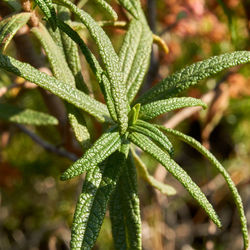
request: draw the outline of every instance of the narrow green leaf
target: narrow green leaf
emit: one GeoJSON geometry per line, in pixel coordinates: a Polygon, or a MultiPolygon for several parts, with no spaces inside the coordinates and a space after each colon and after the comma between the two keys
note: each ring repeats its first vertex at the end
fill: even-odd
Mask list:
{"type": "Polygon", "coordinates": [[[161,146],[165,150],[171,155],[172,155],[174,150],[172,144],[166,136],[158,129],[153,125],[144,121],[140,120],[138,120],[136,124],[130,127],[131,130],[134,131],[144,134],[144,135],[149,137],[161,146]]]}
{"type": "Polygon", "coordinates": [[[73,75],[66,62],[65,57],[59,47],[57,46],[45,27],[44,27],[42,23],[39,23],[39,26],[31,29],[32,32],[37,38],[41,43],[42,46],[45,51],[51,66],[53,74],[57,79],[62,81],[72,86],[73,87],[75,87],[75,80],[73,75]]]}
{"type": "Polygon", "coordinates": [[[128,124],[128,119],[127,115],[129,107],[127,101],[123,74],[120,69],[119,59],[114,49],[110,40],[102,28],[98,24],[98,23],[93,20],[91,16],[82,10],[78,8],[68,0],[56,0],[55,2],[63,5],[69,8],[72,12],[78,16],[78,17],[86,26],[97,45],[102,59],[107,71],[107,76],[110,82],[111,92],[117,116],[117,121],[119,125],[121,133],[124,134],[126,131],[128,124]]]}
{"type": "Polygon", "coordinates": [[[250,61],[250,51],[238,51],[236,52],[228,53],[221,55],[212,57],[206,60],[195,63],[185,68],[178,71],[172,75],[166,78],[152,88],[138,99],[137,100],[138,103],[144,104],[158,100],[165,99],[176,95],[187,88],[196,84],[200,81],[217,73],[223,70],[237,65],[246,63],[250,61]]]}
{"type": "MultiPolygon", "coordinates": [[[[41,43],[42,46],[46,53],[52,69],[53,73],[57,79],[62,81],[70,85],[75,88],[75,84],[76,85],[74,76],[71,71],[67,63],[66,58],[64,54],[64,50],[57,45],[44,26],[40,23],[38,27],[36,27],[31,30],[33,33],[41,43]]],[[[70,104],[66,105],[69,115],[69,120],[77,139],[82,146],[87,145],[90,139],[90,136],[86,127],[86,124],[84,119],[77,109],[77,108],[70,104]]]]}
{"type": "MultiPolygon", "coordinates": [[[[131,40],[128,51],[125,58],[124,63],[129,66],[130,66],[129,71],[125,74],[126,78],[127,88],[127,97],[130,104],[138,92],[140,88],[148,69],[149,65],[153,39],[152,33],[147,24],[141,20],[139,21],[134,21],[134,25],[139,25],[141,22],[141,32],[139,32],[140,37],[138,42],[131,40]],[[135,53],[133,57],[133,52],[135,53]]],[[[135,33],[132,35],[135,36],[135,33]]]]}
{"type": "MultiPolygon", "coordinates": [[[[59,31],[62,43],[63,50],[66,58],[66,60],[71,71],[74,76],[76,84],[76,87],[80,90],[81,90],[87,94],[89,93],[89,91],[81,72],[81,64],[79,55],[77,45],[66,33],[58,30],[59,31]]],[[[62,6],[57,7],[58,11],[58,15],[61,20],[68,23],[68,25],[71,21],[70,20],[70,11],[66,8],[62,6]]]]}
{"type": "Polygon", "coordinates": [[[244,212],[243,204],[240,196],[235,185],[227,171],[224,168],[216,158],[201,144],[196,140],[195,139],[180,132],[172,129],[166,128],[163,126],[157,125],[157,127],[161,129],[165,132],[174,136],[190,145],[198,151],[206,158],[210,161],[212,165],[216,168],[219,173],[221,173],[225,180],[228,185],[229,188],[232,193],[234,201],[235,201],[238,211],[241,223],[241,228],[243,236],[244,244],[244,249],[248,248],[249,241],[248,236],[247,221],[244,212]]]}
{"type": "Polygon", "coordinates": [[[148,27],[145,23],[134,19],[130,22],[129,27],[120,50],[119,55],[120,60],[124,74],[124,78],[127,86],[127,97],[129,102],[131,102],[137,93],[142,83],[148,67],[150,57],[153,38],[152,37],[152,33],[148,27]]]}
{"type": "Polygon", "coordinates": [[[206,212],[214,223],[219,227],[221,227],[221,223],[213,207],[206,197],[202,192],[198,186],[194,183],[188,174],[159,147],[153,142],[145,136],[139,133],[133,132],[128,137],[131,141],[143,150],[148,153],[154,158],[162,164],[166,169],[168,171],[181,183],[190,194],[199,204],[206,212]]]}
{"type": "Polygon", "coordinates": [[[148,120],[152,119],[158,116],[167,112],[186,107],[201,106],[206,109],[207,105],[199,99],[188,97],[181,97],[179,98],[171,98],[157,101],[143,105],[140,110],[139,116],[141,119],[148,120]]]}
{"type": "Polygon", "coordinates": [[[136,123],[137,121],[139,116],[140,108],[140,104],[136,104],[130,111],[128,116],[129,120],[129,125],[137,124],[136,123]]]}
{"type": "Polygon", "coordinates": [[[77,32],[76,32],[67,24],[58,19],[57,24],[58,22],[58,27],[64,32],[73,40],[78,44],[81,50],[90,66],[98,81],[105,98],[109,111],[110,115],[115,122],[117,119],[116,113],[111,94],[110,85],[110,83],[105,73],[101,67],[93,54],[88,48],[84,42],[80,37],[77,32]]]}
{"type": "Polygon", "coordinates": [[[49,91],[63,99],[77,107],[92,115],[102,122],[111,122],[110,116],[106,106],[80,91],[62,82],[57,80],[57,79],[39,71],[27,63],[23,63],[11,57],[4,55],[0,53],[0,68],[2,68],[17,75],[22,77],[27,80],[34,83],[43,88],[49,90],[49,91]]]}
{"type": "Polygon", "coordinates": [[[174,187],[171,186],[161,182],[157,180],[151,175],[149,173],[146,166],[139,156],[136,153],[133,149],[131,150],[135,161],[135,164],[138,170],[139,175],[145,180],[148,184],[157,189],[163,194],[169,196],[175,195],[177,193],[174,187]]]}
{"type": "Polygon", "coordinates": [[[130,155],[125,166],[121,175],[118,183],[110,201],[110,216],[112,224],[112,232],[115,245],[115,249],[126,249],[137,250],[142,249],[141,234],[141,227],[140,208],[139,199],[137,191],[137,177],[134,164],[131,155],[130,155]]]}
{"type": "Polygon", "coordinates": [[[138,8],[139,10],[140,6],[140,5],[137,0],[118,0],[118,1],[131,15],[136,18],[139,18],[138,8]]]}
{"type": "Polygon", "coordinates": [[[71,126],[73,130],[75,136],[80,145],[85,149],[89,148],[90,144],[91,146],[90,138],[90,134],[87,128],[86,123],[86,122],[82,113],[74,106],[70,104],[66,105],[68,113],[68,118],[71,126]]]}
{"type": "Polygon", "coordinates": [[[31,14],[29,13],[24,12],[22,13],[13,15],[4,19],[0,21],[0,51],[5,51],[5,50],[12,39],[13,37],[19,29],[27,23],[30,18],[31,14]]]}
{"type": "Polygon", "coordinates": [[[55,30],[57,26],[56,19],[56,12],[51,0],[35,0],[36,3],[43,12],[45,14],[46,18],[51,26],[53,30],[55,30]]]}
{"type": "Polygon", "coordinates": [[[91,148],[86,151],[82,158],[81,158],[71,165],[61,176],[61,180],[67,180],[79,175],[86,171],[87,171],[92,167],[99,164],[100,163],[113,153],[120,147],[121,143],[121,139],[119,133],[120,132],[113,131],[113,129],[110,131],[108,131],[103,134],[94,144],[91,148]]]}
{"type": "Polygon", "coordinates": [[[117,14],[111,6],[104,0],[95,0],[109,15],[115,22],[118,18],[117,14]]]}
{"type": "Polygon", "coordinates": [[[4,120],[6,121],[24,124],[31,125],[35,125],[39,126],[44,125],[56,125],[58,124],[58,120],[54,117],[45,113],[40,112],[28,109],[24,109],[7,104],[0,103],[0,120],[4,120]]]}
{"type": "Polygon", "coordinates": [[[77,204],[72,227],[71,249],[77,250],[78,249],[83,249],[88,250],[92,249],[97,238],[106,212],[108,202],[111,194],[115,188],[121,172],[124,167],[125,160],[127,156],[129,147],[128,144],[122,144],[121,149],[112,154],[108,159],[97,166],[93,166],[88,172],[85,179],[83,186],[82,192],[79,199],[77,204]]]}

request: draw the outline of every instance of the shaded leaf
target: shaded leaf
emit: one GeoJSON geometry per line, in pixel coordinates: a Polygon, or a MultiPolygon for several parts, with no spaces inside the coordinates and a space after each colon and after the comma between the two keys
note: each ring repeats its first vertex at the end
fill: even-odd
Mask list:
{"type": "Polygon", "coordinates": [[[7,104],[0,103],[0,120],[4,120],[6,121],[24,124],[31,125],[56,125],[58,124],[58,120],[54,117],[48,114],[28,109],[24,109],[7,104]]]}
{"type": "Polygon", "coordinates": [[[124,167],[118,183],[110,201],[110,216],[112,224],[112,232],[116,250],[125,249],[137,250],[142,249],[141,234],[141,227],[140,208],[139,199],[137,191],[137,178],[135,166],[133,160],[132,155],[130,154],[124,167]]]}
{"type": "Polygon", "coordinates": [[[19,29],[27,23],[30,18],[31,14],[26,12],[24,12],[22,13],[13,15],[4,19],[0,21],[0,51],[4,52],[3,51],[5,50],[12,39],[13,37],[19,29]]]}

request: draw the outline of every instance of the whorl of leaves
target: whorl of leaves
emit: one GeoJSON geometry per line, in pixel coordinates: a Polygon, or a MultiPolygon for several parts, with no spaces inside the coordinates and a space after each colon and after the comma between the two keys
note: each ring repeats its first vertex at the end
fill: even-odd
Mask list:
{"type": "MultiPolygon", "coordinates": [[[[203,61],[195,63],[167,77],[141,96],[130,105],[139,91],[149,65],[153,36],[142,10],[139,0],[117,0],[127,12],[129,22],[127,31],[118,55],[109,38],[101,26],[86,12],[80,9],[69,0],[34,0],[42,11],[47,22],[48,29],[41,23],[31,30],[39,41],[47,56],[53,75],[53,77],[41,72],[30,65],[3,54],[7,46],[17,31],[28,22],[31,13],[22,13],[13,15],[0,21],[0,68],[15,74],[49,91],[64,100],[69,114],[69,119],[76,137],[83,147],[90,138],[88,128],[81,111],[87,113],[103,123],[111,125],[79,159],[62,174],[61,179],[67,180],[86,172],[86,176],[76,208],[72,228],[71,249],[92,249],[98,236],[107,209],[109,205],[115,249],[142,249],[140,209],[137,188],[136,166],[139,173],[145,181],[165,194],[172,195],[177,192],[170,186],[157,181],[149,174],[145,165],[134,150],[134,144],[157,160],[177,179],[204,210],[215,224],[220,227],[221,223],[212,205],[187,173],[171,158],[173,153],[173,146],[166,134],[174,135],[192,146],[202,153],[222,175],[228,184],[239,212],[245,250],[248,246],[248,234],[242,202],[237,190],[229,175],[213,155],[194,139],[179,132],[149,123],[149,120],[170,111],[184,107],[197,106],[207,107],[201,100],[187,97],[172,97],[198,82],[223,70],[250,61],[250,51],[239,51],[213,57],[203,61]],[[89,91],[81,73],[81,66],[77,46],[85,57],[99,84],[105,100],[106,105],[89,96],[89,91]],[[71,26],[70,13],[74,14],[87,29],[98,49],[102,62],[101,64],[76,31],[71,26]]],[[[49,115],[34,111],[19,108],[0,103],[0,119],[6,121],[37,125],[57,125],[57,120],[49,115]]],[[[113,20],[117,20],[117,15],[110,5],[104,0],[96,0],[113,20]]]]}

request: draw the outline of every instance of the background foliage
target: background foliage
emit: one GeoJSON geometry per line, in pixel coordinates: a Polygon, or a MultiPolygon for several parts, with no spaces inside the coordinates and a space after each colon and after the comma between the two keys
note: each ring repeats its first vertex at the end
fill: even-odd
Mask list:
{"type": "MultiPolygon", "coordinates": [[[[78,178],[65,183],[60,182],[58,177],[70,163],[68,159],[49,153],[23,133],[23,127],[1,122],[0,127],[1,148],[0,155],[0,236],[0,249],[68,249],[70,234],[69,229],[77,196],[74,191],[81,188],[81,182],[78,178]]],[[[208,225],[207,218],[183,189],[170,175],[165,175],[160,166],[146,155],[141,156],[156,178],[174,186],[178,195],[168,198],[154,190],[144,182],[140,181],[139,190],[141,199],[143,230],[143,249],[214,249],[239,249],[241,242],[239,224],[232,200],[222,178],[209,168],[207,162],[196,152],[178,142],[175,146],[175,160],[183,166],[188,166],[185,170],[190,174],[215,205],[224,226],[222,230],[217,230],[213,224],[208,225]]],[[[249,50],[249,35],[250,27],[249,2],[233,0],[223,1],[181,0],[177,1],[158,1],[148,0],[143,3],[152,30],[163,38],[169,46],[169,54],[165,53],[156,46],[154,47],[150,70],[145,83],[143,91],[149,89],[152,83],[157,82],[167,75],[193,62],[215,55],[236,50],[249,50]]],[[[222,73],[187,92],[188,96],[201,97],[208,93],[213,96],[207,101],[210,105],[208,110],[193,114],[178,125],[181,130],[199,140],[212,151],[227,169],[240,190],[249,222],[249,157],[250,153],[249,134],[250,125],[248,108],[250,104],[249,94],[250,74],[248,66],[241,66],[222,73]]],[[[45,93],[30,83],[1,71],[0,78],[0,97],[17,106],[48,112],[53,103],[44,103],[45,93]]],[[[46,141],[57,146],[66,148],[70,152],[80,156],[82,152],[75,142],[64,114],[64,110],[54,109],[60,119],[59,128],[51,126],[45,129],[41,127],[28,127],[46,141]]],[[[48,64],[34,37],[25,35],[25,30],[17,34],[8,49],[8,53],[23,59],[33,60],[36,67],[47,70],[48,64]],[[38,50],[30,52],[34,44],[38,50]]],[[[112,249],[110,221],[106,218],[95,249],[112,249]]],[[[116,48],[120,47],[123,30],[107,27],[106,31],[110,35],[116,48]]],[[[101,20],[106,18],[96,6],[95,1],[89,1],[86,5],[87,10],[101,20]]],[[[1,18],[9,14],[12,10],[1,0],[0,5],[1,18]]],[[[94,82],[94,78],[88,72],[86,63],[82,57],[83,73],[89,82],[94,82]]],[[[96,140],[101,133],[98,124],[91,120],[93,131],[100,131],[94,135],[96,140]]],[[[121,9],[113,1],[112,3],[119,16],[125,18],[121,9]]],[[[168,116],[162,116],[158,119],[163,123],[172,124],[168,116]]],[[[100,97],[99,89],[94,84],[93,95],[100,97]]],[[[14,0],[15,8],[20,8],[14,0]]],[[[83,0],[77,4],[83,4],[83,0]]]]}

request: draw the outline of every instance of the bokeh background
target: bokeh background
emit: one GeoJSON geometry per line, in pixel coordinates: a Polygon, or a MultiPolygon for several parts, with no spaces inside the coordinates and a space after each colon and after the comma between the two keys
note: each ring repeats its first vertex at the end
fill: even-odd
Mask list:
{"type": "MultiPolygon", "coordinates": [[[[8,102],[18,106],[47,112],[56,116],[60,122],[59,127],[25,127],[0,121],[0,250],[19,249],[42,250],[69,249],[70,228],[76,202],[84,177],[80,177],[66,182],[61,182],[58,177],[72,162],[65,157],[59,156],[53,150],[50,152],[30,138],[30,134],[37,135],[39,140],[53,145],[53,149],[64,149],[79,157],[82,153],[69,127],[62,102],[34,85],[12,75],[0,70],[0,102],[8,102]]],[[[210,222],[205,214],[190,197],[180,184],[165,172],[164,168],[146,155],[141,155],[151,174],[156,178],[175,187],[178,193],[174,196],[165,197],[139,178],[139,192],[141,203],[143,242],[143,249],[171,250],[178,249],[184,250],[199,249],[242,249],[239,219],[230,193],[224,181],[202,156],[189,147],[178,141],[172,140],[175,148],[175,159],[187,171],[206,194],[213,204],[222,220],[223,227],[220,231],[210,222]]],[[[150,68],[141,92],[145,91],[162,79],[178,69],[197,61],[216,55],[237,50],[250,50],[250,0],[144,0],[142,3],[152,30],[164,40],[170,49],[168,55],[154,44],[150,68]]],[[[183,95],[201,98],[209,104],[209,108],[201,113],[191,109],[170,113],[159,118],[159,122],[171,127],[175,127],[202,142],[222,162],[236,184],[242,197],[247,217],[250,223],[250,68],[249,64],[230,69],[215,76],[186,91],[183,95]]],[[[8,48],[7,53],[31,64],[43,71],[49,72],[49,66],[45,56],[38,43],[29,32],[29,27],[24,27],[16,36],[8,48]]],[[[100,250],[113,249],[113,245],[108,212],[95,248],[100,250]]],[[[96,20],[105,20],[106,16],[94,1],[81,0],[76,3],[95,16],[96,20]]],[[[93,97],[103,100],[95,79],[89,72],[85,61],[82,57],[83,74],[87,83],[91,86],[93,97]]],[[[116,49],[119,50],[125,32],[122,28],[106,27],[105,31],[109,34],[116,49]]],[[[93,141],[103,132],[101,126],[89,117],[88,122],[92,128],[91,132],[93,141]]],[[[14,11],[4,1],[0,1],[0,20],[14,11]]],[[[112,0],[112,4],[119,16],[119,20],[126,21],[126,16],[116,2],[112,0]]],[[[83,30],[82,35],[92,50],[96,50],[87,32],[83,30]]],[[[17,1],[12,1],[14,8],[21,8],[17,1]]]]}

